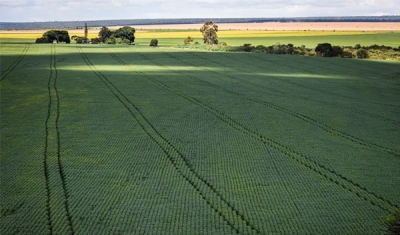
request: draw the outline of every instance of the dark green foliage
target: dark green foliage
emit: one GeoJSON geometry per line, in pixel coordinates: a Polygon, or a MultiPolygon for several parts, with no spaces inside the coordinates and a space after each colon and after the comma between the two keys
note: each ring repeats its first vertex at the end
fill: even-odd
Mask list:
{"type": "Polygon", "coordinates": [[[91,41],[92,44],[99,44],[101,41],[101,39],[99,38],[92,38],[91,41]]]}
{"type": "Polygon", "coordinates": [[[157,47],[158,45],[158,39],[152,39],[150,42],[150,46],[154,46],[157,47]]]}
{"type": "Polygon", "coordinates": [[[88,36],[88,30],[87,23],[85,23],[84,34],[84,38],[86,38],[87,40],[88,36]]]}
{"type": "Polygon", "coordinates": [[[395,210],[395,212],[387,216],[384,216],[382,217],[384,221],[387,228],[387,234],[390,235],[400,235],[400,208],[399,208],[395,210]]]}
{"type": "Polygon", "coordinates": [[[218,30],[218,26],[211,21],[208,21],[204,23],[204,24],[200,29],[200,31],[203,35],[203,39],[204,43],[211,44],[218,44],[218,38],[217,34],[218,30]]]}
{"type": "Polygon", "coordinates": [[[103,26],[98,34],[99,36],[100,41],[109,44],[115,44],[117,43],[116,38],[119,38],[121,43],[127,43],[128,39],[129,43],[133,43],[135,39],[135,29],[131,27],[127,26],[122,27],[116,30],[117,31],[112,31],[106,27],[104,26],[103,26]]]}
{"type": "Polygon", "coordinates": [[[369,54],[367,50],[363,48],[362,48],[358,50],[357,49],[356,56],[357,54],[357,58],[361,59],[365,59],[369,57],[369,54]]]}
{"type": "Polygon", "coordinates": [[[342,56],[343,52],[343,51],[342,47],[338,46],[333,46],[332,49],[331,56],[333,57],[337,57],[342,56]]]}
{"type": "Polygon", "coordinates": [[[247,52],[250,52],[254,49],[256,48],[253,46],[250,45],[252,44],[244,44],[242,47],[243,50],[247,52]]]}
{"type": "Polygon", "coordinates": [[[106,40],[105,43],[108,44],[116,44],[116,40],[114,36],[112,36],[106,40]]]}
{"type": "Polygon", "coordinates": [[[131,43],[129,39],[124,39],[119,42],[121,44],[130,44],[131,43]]]}
{"type": "Polygon", "coordinates": [[[294,45],[292,44],[288,44],[287,47],[287,53],[289,54],[293,54],[294,52],[294,45]]]}
{"type": "Polygon", "coordinates": [[[341,57],[344,58],[353,58],[353,54],[351,50],[350,49],[347,49],[343,50],[341,57]]]}
{"type": "Polygon", "coordinates": [[[98,35],[101,42],[106,42],[113,34],[114,33],[105,26],[103,26],[99,32],[99,34],[98,35]]]}
{"type": "Polygon", "coordinates": [[[70,43],[70,38],[68,32],[69,31],[61,30],[49,30],[43,34],[42,38],[38,38],[36,41],[36,43],[51,43],[54,41],[56,41],[58,43],[64,42],[66,43],[70,43]]]}
{"type": "Polygon", "coordinates": [[[40,37],[42,38],[37,38],[35,42],[36,43],[49,43],[48,39],[45,37],[40,37]]]}
{"type": "Polygon", "coordinates": [[[331,57],[332,55],[332,45],[328,43],[321,43],[320,45],[319,43],[315,49],[315,53],[316,52],[318,56],[325,57],[331,57]]]}
{"type": "Polygon", "coordinates": [[[78,44],[88,43],[88,39],[84,37],[80,37],[75,35],[70,38],[73,39],[78,44]]]}
{"type": "Polygon", "coordinates": [[[133,43],[135,39],[134,33],[135,35],[135,29],[129,26],[124,26],[115,31],[113,34],[115,38],[120,38],[122,40],[126,39],[130,41],[130,43],[133,43]]]}

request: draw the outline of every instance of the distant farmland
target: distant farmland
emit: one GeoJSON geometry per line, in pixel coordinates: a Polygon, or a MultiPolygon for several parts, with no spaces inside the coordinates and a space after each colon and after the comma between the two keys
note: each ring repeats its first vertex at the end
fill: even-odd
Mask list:
{"type": "Polygon", "coordinates": [[[400,207],[400,103],[400,62],[256,54],[207,52],[160,48],[95,45],[50,45],[1,43],[1,161],[0,234],[216,234],[381,234],[385,228],[381,217],[400,207]]]}

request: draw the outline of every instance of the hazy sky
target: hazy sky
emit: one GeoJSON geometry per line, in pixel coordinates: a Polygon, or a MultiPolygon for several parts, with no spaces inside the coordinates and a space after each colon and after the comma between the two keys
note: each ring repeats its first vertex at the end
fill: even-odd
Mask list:
{"type": "Polygon", "coordinates": [[[251,17],[295,17],[318,16],[333,16],[400,15],[400,7],[399,0],[303,0],[299,1],[291,0],[228,0],[224,1],[220,0],[174,0],[170,1],[164,0],[0,0],[0,22],[51,21],[86,20],[115,19],[171,18],[227,18],[232,17],[236,18],[251,17]]]}

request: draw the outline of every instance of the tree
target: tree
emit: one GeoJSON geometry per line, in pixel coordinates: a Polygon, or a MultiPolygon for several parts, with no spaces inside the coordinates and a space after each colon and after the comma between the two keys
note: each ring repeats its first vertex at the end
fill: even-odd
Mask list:
{"type": "Polygon", "coordinates": [[[84,36],[84,37],[87,41],[88,37],[88,30],[87,23],[85,23],[84,36]]]}
{"type": "Polygon", "coordinates": [[[68,32],[69,31],[61,30],[49,30],[43,34],[41,38],[36,39],[36,43],[52,43],[53,41],[57,41],[57,43],[65,42],[66,43],[70,43],[70,38],[68,32]]]}
{"type": "Polygon", "coordinates": [[[113,34],[114,33],[105,26],[103,26],[100,31],[98,35],[101,42],[106,42],[108,38],[109,39],[113,34]]]}
{"type": "Polygon", "coordinates": [[[200,29],[200,31],[203,35],[203,39],[204,43],[211,44],[218,44],[218,39],[217,34],[218,30],[218,26],[211,21],[208,21],[204,23],[204,24],[200,29]]]}
{"type": "Polygon", "coordinates": [[[316,52],[318,56],[327,57],[331,57],[332,55],[332,45],[328,43],[320,43],[322,44],[317,44],[319,45],[315,48],[315,52],[316,52]]]}
{"type": "Polygon", "coordinates": [[[117,38],[121,38],[122,40],[127,39],[132,43],[134,42],[135,38],[134,33],[135,35],[135,29],[129,26],[125,26],[120,28],[114,32],[114,36],[117,38]]]}

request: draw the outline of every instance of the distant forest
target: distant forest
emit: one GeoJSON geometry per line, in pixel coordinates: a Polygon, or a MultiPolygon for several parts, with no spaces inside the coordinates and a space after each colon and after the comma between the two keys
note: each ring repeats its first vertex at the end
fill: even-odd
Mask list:
{"type": "Polygon", "coordinates": [[[211,20],[215,23],[251,23],[274,22],[400,22],[400,15],[398,16],[356,16],[334,17],[304,17],[282,18],[215,18],[211,19],[205,18],[192,18],[170,19],[130,19],[108,20],[80,21],[64,21],[42,22],[0,22],[0,30],[6,30],[39,29],[49,29],[72,28],[83,28],[86,22],[90,27],[113,26],[151,25],[168,24],[201,24],[208,20],[211,20]]]}

